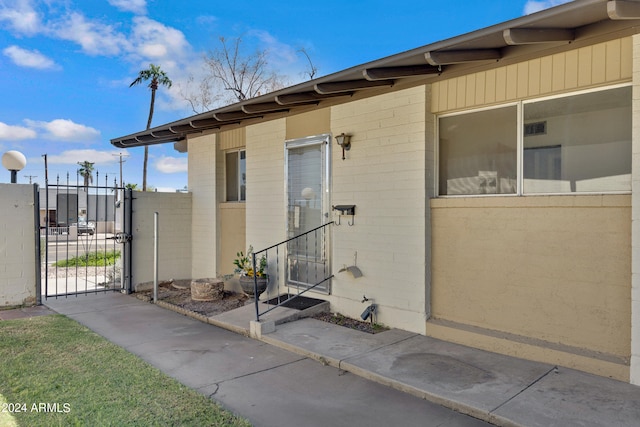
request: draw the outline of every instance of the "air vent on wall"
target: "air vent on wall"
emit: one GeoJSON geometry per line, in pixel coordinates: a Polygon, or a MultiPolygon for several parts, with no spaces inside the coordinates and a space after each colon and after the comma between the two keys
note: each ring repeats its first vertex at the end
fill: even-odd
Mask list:
{"type": "Polygon", "coordinates": [[[529,123],[524,125],[524,135],[525,137],[530,136],[541,135],[546,134],[546,126],[547,122],[545,121],[540,121],[542,122],[529,123]]]}

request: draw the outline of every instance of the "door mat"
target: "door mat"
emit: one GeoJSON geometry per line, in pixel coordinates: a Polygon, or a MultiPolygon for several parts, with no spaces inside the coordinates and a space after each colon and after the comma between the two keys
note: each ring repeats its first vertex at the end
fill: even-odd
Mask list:
{"type": "Polygon", "coordinates": [[[296,296],[292,294],[285,294],[277,297],[263,302],[267,304],[274,305],[281,304],[282,308],[283,307],[300,310],[304,310],[325,302],[324,300],[300,296],[292,298],[296,296]]]}

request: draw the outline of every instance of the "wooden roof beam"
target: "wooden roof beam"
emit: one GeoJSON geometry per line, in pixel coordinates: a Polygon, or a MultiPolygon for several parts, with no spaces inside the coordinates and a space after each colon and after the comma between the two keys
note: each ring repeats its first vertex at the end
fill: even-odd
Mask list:
{"type": "Polygon", "coordinates": [[[435,67],[431,65],[423,64],[425,65],[400,66],[388,67],[370,68],[363,70],[363,74],[366,79],[370,81],[392,79],[425,75],[436,74],[442,73],[441,67],[435,67]]]}
{"type": "Polygon", "coordinates": [[[210,127],[214,127],[219,125],[220,121],[215,118],[208,118],[206,119],[198,119],[190,121],[189,123],[193,128],[198,129],[210,127]]]}
{"type": "Polygon", "coordinates": [[[344,81],[323,83],[319,83],[314,86],[316,92],[322,95],[350,92],[362,89],[374,88],[384,86],[393,86],[394,82],[393,80],[378,80],[374,81],[364,80],[351,80],[349,81],[344,81]]]}
{"type": "Polygon", "coordinates": [[[435,66],[442,65],[472,62],[498,60],[502,57],[499,49],[473,49],[471,50],[434,51],[424,53],[428,63],[435,66]]]}
{"type": "Polygon", "coordinates": [[[353,92],[349,92],[325,95],[322,95],[314,91],[307,91],[305,92],[295,93],[279,95],[275,98],[276,103],[284,106],[291,105],[298,105],[302,104],[313,105],[317,105],[321,100],[330,98],[338,96],[349,96],[353,95],[353,92]]]}
{"type": "Polygon", "coordinates": [[[607,12],[611,20],[633,20],[640,19],[640,1],[620,0],[607,1],[607,12]]]}
{"type": "Polygon", "coordinates": [[[252,118],[260,118],[260,115],[252,114],[248,114],[243,111],[231,111],[233,112],[228,112],[214,113],[213,116],[217,121],[222,122],[235,121],[252,118]]]}
{"type": "Polygon", "coordinates": [[[509,45],[521,45],[545,43],[560,42],[566,42],[573,41],[575,37],[574,31],[569,29],[548,29],[511,28],[503,31],[503,35],[505,42],[509,45]]]}
{"type": "Polygon", "coordinates": [[[260,103],[243,105],[240,109],[247,114],[256,114],[274,112],[287,112],[290,110],[285,108],[280,104],[276,102],[268,102],[264,103],[260,103]]]}

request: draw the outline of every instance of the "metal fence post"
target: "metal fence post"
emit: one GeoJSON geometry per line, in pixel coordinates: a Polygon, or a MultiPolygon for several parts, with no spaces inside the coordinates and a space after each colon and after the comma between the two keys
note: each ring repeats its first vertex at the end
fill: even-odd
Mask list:
{"type": "Polygon", "coordinates": [[[258,295],[257,274],[257,270],[256,255],[254,251],[252,254],[252,266],[253,270],[254,288],[255,311],[256,315],[256,321],[259,322],[260,318],[258,300],[258,295]]]}
{"type": "Polygon", "coordinates": [[[39,188],[38,184],[33,184],[34,210],[34,224],[35,246],[35,258],[36,302],[37,306],[42,304],[41,277],[41,264],[42,260],[41,255],[40,220],[39,188]]]}
{"type": "Polygon", "coordinates": [[[153,298],[154,304],[157,303],[158,293],[158,243],[159,245],[158,236],[159,214],[160,213],[156,212],[154,214],[154,276],[153,274],[154,280],[154,285],[153,298]]]}

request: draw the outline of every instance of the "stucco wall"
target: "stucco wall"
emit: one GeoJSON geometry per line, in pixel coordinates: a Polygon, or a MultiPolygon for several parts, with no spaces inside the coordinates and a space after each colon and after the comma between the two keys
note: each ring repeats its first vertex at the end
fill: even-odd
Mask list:
{"type": "Polygon", "coordinates": [[[188,193],[172,193],[134,192],[133,211],[133,234],[132,247],[133,285],[153,281],[154,235],[154,213],[159,212],[159,280],[180,279],[186,279],[191,278],[191,219],[192,195],[188,193]]]}
{"type": "MultiPolygon", "coordinates": [[[[631,294],[631,197],[627,195],[553,196],[454,198],[432,200],[433,257],[432,262],[432,312],[434,319],[486,329],[489,335],[496,331],[537,340],[537,345],[563,345],[565,351],[608,361],[600,366],[588,366],[567,356],[555,355],[557,363],[572,366],[621,379],[628,379],[628,362],[630,354],[631,294]]],[[[472,341],[469,337],[457,337],[462,343],[496,349],[493,342],[472,341]]],[[[436,336],[443,334],[452,339],[453,335],[427,325],[427,332],[436,336]]]]}
{"type": "Polygon", "coordinates": [[[36,283],[35,236],[34,189],[33,185],[9,184],[0,184],[0,307],[6,306],[29,305],[36,304],[36,283]]]}
{"type": "Polygon", "coordinates": [[[426,87],[420,86],[333,107],[331,114],[331,129],[334,135],[344,132],[352,135],[351,148],[343,162],[342,151],[334,143],[332,149],[332,204],[356,204],[355,226],[347,226],[348,216],[341,219],[342,225],[333,229],[333,269],[336,274],[329,299],[334,310],[358,319],[366,305],[360,302],[364,294],[378,305],[378,322],[388,325],[424,334],[427,300],[425,237],[427,233],[425,205],[425,186],[427,169],[426,134],[426,87]],[[352,265],[357,251],[357,264],[364,276],[355,280],[349,273],[336,273],[345,265],[352,265]]]}

